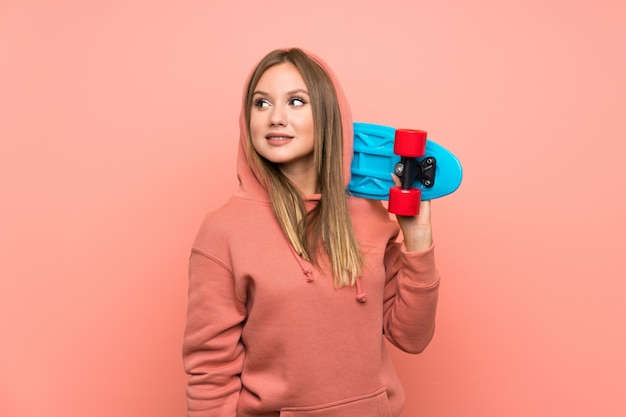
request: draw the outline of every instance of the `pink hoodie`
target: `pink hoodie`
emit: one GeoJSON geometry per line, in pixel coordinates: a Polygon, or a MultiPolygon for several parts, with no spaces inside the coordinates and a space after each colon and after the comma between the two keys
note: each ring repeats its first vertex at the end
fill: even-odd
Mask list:
{"type": "MultiPolygon", "coordinates": [[[[419,353],[427,346],[433,336],[439,280],[434,261],[433,247],[423,252],[406,253],[396,241],[399,229],[380,202],[348,196],[348,204],[356,234],[365,256],[365,266],[356,287],[334,288],[331,273],[324,268],[317,268],[297,256],[283,234],[270,206],[266,189],[247,162],[243,146],[247,133],[242,110],[238,163],[239,191],[223,206],[207,215],[193,244],[189,265],[189,300],[183,350],[184,367],[189,376],[187,399],[189,417],[234,417],[261,416],[308,417],[398,417],[406,397],[389,356],[385,339],[406,352],[419,353]]],[[[352,154],[352,120],[345,96],[330,69],[318,58],[309,54],[330,74],[338,93],[344,130],[345,156],[345,179],[347,185],[352,154]]],[[[306,203],[312,207],[321,196],[311,196],[306,203]]]]}

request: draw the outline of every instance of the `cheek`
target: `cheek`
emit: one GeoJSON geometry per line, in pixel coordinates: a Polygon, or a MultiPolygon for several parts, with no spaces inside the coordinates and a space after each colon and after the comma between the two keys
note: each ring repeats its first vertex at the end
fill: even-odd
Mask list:
{"type": "Polygon", "coordinates": [[[305,134],[308,136],[314,136],[314,124],[312,115],[310,114],[302,114],[297,120],[297,125],[299,130],[301,134],[305,134]]]}
{"type": "Polygon", "coordinates": [[[249,128],[250,134],[253,139],[257,136],[258,136],[261,126],[261,124],[258,115],[254,116],[256,115],[253,112],[250,117],[250,123],[249,128]]]}

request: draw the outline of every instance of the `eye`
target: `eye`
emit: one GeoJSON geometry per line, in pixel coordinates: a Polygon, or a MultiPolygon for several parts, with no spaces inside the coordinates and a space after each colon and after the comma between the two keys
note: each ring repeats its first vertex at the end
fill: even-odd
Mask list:
{"type": "Polygon", "coordinates": [[[290,106],[295,106],[297,107],[306,105],[308,102],[304,97],[300,96],[293,96],[295,97],[291,97],[288,102],[290,106]]]}
{"type": "Polygon", "coordinates": [[[268,100],[261,98],[257,98],[253,103],[254,107],[256,107],[260,109],[262,108],[266,108],[270,106],[270,104],[268,101],[268,100]]]}

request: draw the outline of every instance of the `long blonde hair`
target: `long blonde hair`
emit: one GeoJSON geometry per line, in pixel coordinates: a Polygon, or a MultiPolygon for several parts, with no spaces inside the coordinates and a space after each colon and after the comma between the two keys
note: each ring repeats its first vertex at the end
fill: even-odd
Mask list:
{"type": "Polygon", "coordinates": [[[248,133],[247,143],[249,162],[257,167],[267,187],[273,211],[287,238],[299,256],[319,266],[318,255],[323,248],[328,255],[333,271],[334,283],[336,287],[354,285],[356,277],[361,275],[363,259],[352,224],[347,206],[344,179],[343,154],[343,132],[337,94],[331,79],[323,68],[298,48],[286,49],[272,51],[260,61],[252,75],[246,91],[244,112],[248,133]],[[270,67],[287,62],[291,63],[298,69],[307,87],[311,102],[315,136],[314,159],[317,170],[317,188],[323,196],[314,209],[307,212],[301,195],[296,187],[280,170],[277,165],[261,157],[252,146],[249,130],[253,93],[262,75],[270,67]]]}

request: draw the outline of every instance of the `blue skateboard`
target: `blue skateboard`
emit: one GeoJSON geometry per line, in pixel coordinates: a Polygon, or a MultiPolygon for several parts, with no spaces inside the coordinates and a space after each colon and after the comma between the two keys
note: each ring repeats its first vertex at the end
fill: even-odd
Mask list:
{"type": "Polygon", "coordinates": [[[457,157],[440,145],[426,138],[427,132],[419,130],[399,129],[381,125],[362,123],[354,123],[354,156],[351,168],[352,178],[347,190],[353,195],[370,199],[389,201],[388,209],[392,213],[409,216],[416,215],[419,211],[419,201],[429,200],[445,196],[457,190],[462,180],[462,167],[457,157]],[[390,173],[394,173],[400,178],[402,185],[398,187],[393,183],[390,173]]]}

